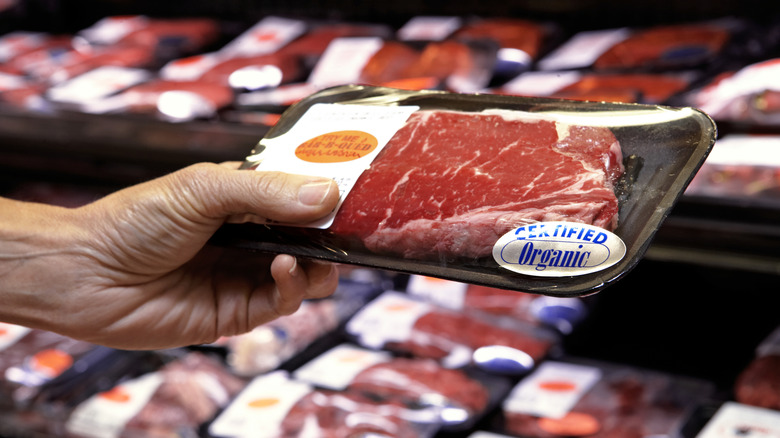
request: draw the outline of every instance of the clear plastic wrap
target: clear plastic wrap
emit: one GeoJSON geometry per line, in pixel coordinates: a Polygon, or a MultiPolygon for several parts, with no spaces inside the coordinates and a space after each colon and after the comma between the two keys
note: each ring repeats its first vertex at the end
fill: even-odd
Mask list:
{"type": "Polygon", "coordinates": [[[435,412],[423,409],[412,409],[400,403],[381,401],[353,392],[320,390],[307,383],[291,378],[287,372],[275,371],[255,378],[208,427],[209,436],[217,438],[236,437],[268,438],[310,436],[326,438],[339,438],[349,436],[370,436],[375,437],[422,438],[431,437],[436,430],[435,412]]]}
{"type": "Polygon", "coordinates": [[[95,345],[40,330],[34,330],[10,324],[0,323],[0,392],[0,409],[25,408],[37,395],[41,387],[70,368],[78,357],[92,349],[95,345]]]}
{"type": "MultiPolygon", "coordinates": [[[[710,150],[715,139],[715,126],[711,119],[696,109],[637,105],[597,103],[490,95],[468,95],[431,91],[411,91],[363,86],[344,86],[324,90],[291,107],[245,161],[245,169],[271,165],[266,156],[284,152],[277,145],[301,145],[309,157],[328,152],[317,151],[334,126],[352,126],[352,131],[371,129],[363,122],[335,125],[324,122],[324,134],[295,124],[318,104],[347,112],[356,108],[412,114],[424,110],[462,115],[464,120],[484,114],[500,118],[508,112],[509,122],[545,130],[551,137],[582,151],[583,161],[597,160],[602,169],[601,200],[611,206],[599,209],[589,220],[576,217],[592,206],[590,195],[568,195],[569,201],[549,206],[562,212],[559,220],[598,223],[596,234],[609,227],[625,246],[625,255],[618,260],[619,249],[611,252],[611,266],[600,262],[599,271],[556,274],[551,277],[539,277],[539,265],[522,273],[507,269],[488,249],[503,251],[499,236],[551,216],[548,211],[529,217],[510,209],[504,218],[483,219],[482,211],[499,210],[493,192],[504,198],[532,187],[537,176],[554,182],[559,170],[513,150],[491,163],[505,166],[501,179],[485,182],[495,177],[465,160],[478,156],[482,147],[489,156],[492,129],[478,129],[464,123],[446,121],[438,128],[422,126],[422,132],[443,132],[437,153],[455,155],[437,168],[433,157],[405,155],[403,151],[388,152],[383,166],[385,174],[402,173],[394,180],[374,181],[380,192],[355,190],[347,195],[331,229],[245,224],[224,226],[215,239],[216,243],[264,251],[293,253],[297,255],[534,293],[563,296],[578,296],[596,292],[629,271],[642,257],[654,234],[710,150]],[[358,195],[378,211],[402,212],[413,208],[417,217],[430,218],[419,227],[411,218],[407,225],[415,230],[406,234],[402,225],[385,227],[409,252],[405,255],[396,248],[368,248],[365,241],[355,237],[353,224],[340,218],[351,208],[353,214],[364,207],[348,207],[358,195]],[[448,140],[472,137],[478,140],[460,142],[470,158],[458,157],[455,146],[449,149],[448,140]],[[466,205],[463,195],[484,192],[487,203],[466,205]],[[409,171],[423,175],[419,183],[405,177],[397,162],[404,161],[409,171]],[[439,212],[439,203],[447,197],[456,214],[439,212]],[[604,149],[587,151],[593,141],[604,149]],[[404,188],[405,192],[391,193],[394,187],[404,188]]],[[[316,172],[302,160],[283,170],[301,173],[316,172]]],[[[510,138],[514,131],[527,138],[538,138],[536,133],[506,128],[510,138]]],[[[382,123],[382,129],[394,131],[391,124],[382,123]]],[[[377,169],[379,158],[370,165],[377,169]]],[[[572,170],[573,178],[582,175],[572,170]]]]}
{"type": "Polygon", "coordinates": [[[424,358],[440,360],[445,366],[453,368],[474,364],[490,369],[490,365],[479,360],[480,354],[500,346],[498,359],[516,362],[511,370],[527,371],[551,352],[559,340],[552,332],[527,325],[515,320],[490,318],[483,315],[454,311],[399,292],[387,291],[356,314],[346,325],[347,333],[360,345],[374,349],[385,349],[424,358]]]}
{"type": "Polygon", "coordinates": [[[780,411],[780,328],[776,328],[757,348],[756,355],[740,373],[737,378],[734,385],[734,393],[736,401],[743,404],[780,411]]]}
{"type": "Polygon", "coordinates": [[[433,359],[396,356],[386,351],[367,349],[350,344],[340,344],[310,361],[294,371],[293,375],[296,379],[307,382],[321,389],[358,393],[371,398],[404,405],[412,409],[428,409],[436,413],[434,422],[440,425],[443,430],[462,430],[472,426],[494,408],[506,394],[510,386],[509,380],[488,375],[472,369],[447,369],[433,359]]]}
{"type": "Polygon", "coordinates": [[[496,421],[496,430],[520,436],[546,438],[575,436],[637,438],[652,436],[677,436],[694,409],[711,395],[715,386],[704,381],[623,365],[584,360],[569,360],[560,362],[546,362],[531,374],[518,383],[504,402],[501,418],[496,421]]]}
{"type": "Polygon", "coordinates": [[[220,361],[198,352],[190,352],[152,372],[121,382],[109,390],[96,394],[77,406],[70,415],[65,425],[66,437],[98,437],[102,436],[141,437],[196,436],[201,425],[210,420],[246,386],[246,382],[230,373],[220,361]]]}

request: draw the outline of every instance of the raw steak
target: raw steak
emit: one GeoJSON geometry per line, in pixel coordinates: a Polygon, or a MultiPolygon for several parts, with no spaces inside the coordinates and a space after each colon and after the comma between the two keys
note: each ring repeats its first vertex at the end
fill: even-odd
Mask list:
{"type": "Polygon", "coordinates": [[[608,128],[571,125],[509,111],[493,111],[478,113],[429,110],[414,113],[365,172],[345,200],[331,228],[335,234],[359,238],[369,250],[379,253],[398,254],[408,258],[465,257],[481,257],[489,255],[498,238],[513,228],[538,221],[562,220],[592,224],[612,230],[617,224],[618,202],[612,186],[623,171],[621,146],[608,128]]]}

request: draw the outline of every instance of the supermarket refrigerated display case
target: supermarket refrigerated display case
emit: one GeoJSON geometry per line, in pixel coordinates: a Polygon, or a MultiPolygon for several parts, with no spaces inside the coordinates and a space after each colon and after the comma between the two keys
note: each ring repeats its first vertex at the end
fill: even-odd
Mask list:
{"type": "MultiPolygon", "coordinates": [[[[620,282],[585,300],[591,315],[564,341],[563,347],[573,355],[651,368],[713,381],[723,393],[731,390],[731,383],[752,358],[756,346],[780,321],[774,310],[780,302],[780,199],[713,196],[684,194],[658,231],[643,261],[620,282]]],[[[45,181],[86,186],[108,191],[154,177],[199,161],[241,161],[270,127],[266,124],[236,118],[237,113],[223,112],[220,117],[174,123],[142,115],[87,114],[71,110],[33,112],[3,105],[0,109],[0,186],[6,194],[28,181],[45,181]]],[[[671,14],[679,21],[737,15],[771,24],[777,12],[759,2],[698,2],[685,6],[668,2],[639,2],[633,6],[611,1],[572,2],[509,1],[494,6],[486,2],[398,2],[394,5],[367,5],[363,2],[333,1],[326,5],[301,2],[295,6],[278,2],[201,2],[154,4],[150,2],[96,1],[70,2],[22,1],[0,19],[5,30],[28,23],[31,29],[73,32],[88,26],[104,16],[116,14],[147,13],[163,16],[204,15],[220,19],[227,39],[233,37],[265,15],[278,14],[387,24],[396,28],[412,16],[436,14],[529,16],[561,26],[570,36],[576,30],[610,28],[614,26],[665,23],[671,14]]],[[[745,132],[775,133],[774,127],[718,123],[720,136],[745,132]]],[[[761,46],[764,56],[775,55],[780,46],[761,46]]],[[[756,59],[751,53],[737,65],[756,59]]],[[[765,37],[776,38],[771,31],[765,37]]]]}

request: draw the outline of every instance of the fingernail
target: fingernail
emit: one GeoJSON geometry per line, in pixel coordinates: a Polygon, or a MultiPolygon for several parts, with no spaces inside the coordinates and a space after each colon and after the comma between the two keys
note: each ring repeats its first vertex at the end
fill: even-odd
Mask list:
{"type": "Polygon", "coordinates": [[[321,204],[326,198],[332,188],[332,182],[328,180],[323,181],[311,182],[300,187],[298,193],[298,198],[301,203],[305,205],[315,206],[321,204]]]}
{"type": "Polygon", "coordinates": [[[293,261],[293,263],[288,272],[292,276],[296,276],[297,272],[297,265],[298,267],[297,259],[294,257],[292,257],[293,261]]]}

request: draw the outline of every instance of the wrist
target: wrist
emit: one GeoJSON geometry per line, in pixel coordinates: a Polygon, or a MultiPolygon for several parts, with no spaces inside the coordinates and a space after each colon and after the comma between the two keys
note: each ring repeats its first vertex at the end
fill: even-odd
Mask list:
{"type": "Polygon", "coordinates": [[[63,316],[61,310],[66,291],[73,286],[74,272],[71,265],[78,250],[75,237],[79,232],[77,210],[42,204],[11,200],[0,198],[0,276],[0,321],[56,331],[63,316]]]}

